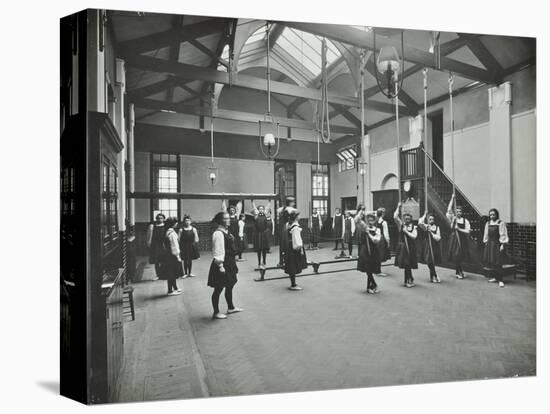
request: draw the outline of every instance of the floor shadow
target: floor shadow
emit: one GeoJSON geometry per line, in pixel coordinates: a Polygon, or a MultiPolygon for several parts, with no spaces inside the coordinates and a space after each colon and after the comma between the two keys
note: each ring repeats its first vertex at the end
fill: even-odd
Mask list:
{"type": "Polygon", "coordinates": [[[45,390],[55,394],[59,396],[60,390],[60,386],[59,381],[38,381],[37,384],[39,386],[45,390]]]}

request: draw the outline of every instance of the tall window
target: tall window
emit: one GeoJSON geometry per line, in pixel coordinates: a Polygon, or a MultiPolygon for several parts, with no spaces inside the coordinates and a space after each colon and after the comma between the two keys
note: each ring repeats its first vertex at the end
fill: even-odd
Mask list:
{"type": "Polygon", "coordinates": [[[312,184],[312,208],[317,209],[318,213],[323,216],[327,216],[329,209],[329,164],[320,164],[314,163],[311,170],[312,184]]]}
{"type": "Polygon", "coordinates": [[[275,168],[274,172],[275,176],[275,194],[284,194],[285,197],[291,196],[295,198],[297,193],[296,188],[296,161],[275,160],[275,168]]]}
{"type": "Polygon", "coordinates": [[[102,195],[101,218],[101,232],[103,237],[104,243],[106,243],[116,239],[118,235],[118,171],[115,164],[110,160],[104,156],[102,167],[102,195]]]}
{"type": "Polygon", "coordinates": [[[357,145],[355,144],[339,149],[336,153],[338,160],[338,166],[339,172],[350,170],[356,168],[357,159],[358,159],[357,145]]]}
{"type": "MultiPolygon", "coordinates": [[[[175,154],[152,154],[151,160],[152,174],[151,172],[152,182],[152,186],[153,192],[160,193],[176,193],[180,191],[180,178],[178,156],[175,154]]],[[[152,219],[157,213],[162,213],[167,217],[179,217],[179,203],[177,198],[152,199],[152,219]]]]}

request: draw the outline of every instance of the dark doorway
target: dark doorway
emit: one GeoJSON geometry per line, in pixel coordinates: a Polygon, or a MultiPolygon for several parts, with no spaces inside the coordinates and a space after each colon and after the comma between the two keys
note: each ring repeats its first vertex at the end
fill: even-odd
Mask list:
{"type": "Polygon", "coordinates": [[[355,210],[357,207],[357,197],[345,197],[341,199],[342,201],[342,212],[344,212],[347,210],[355,210]]]}
{"type": "Polygon", "coordinates": [[[431,121],[432,129],[432,154],[433,158],[440,167],[443,168],[444,156],[443,128],[443,111],[438,111],[438,112],[428,115],[429,120],[431,121]]]}

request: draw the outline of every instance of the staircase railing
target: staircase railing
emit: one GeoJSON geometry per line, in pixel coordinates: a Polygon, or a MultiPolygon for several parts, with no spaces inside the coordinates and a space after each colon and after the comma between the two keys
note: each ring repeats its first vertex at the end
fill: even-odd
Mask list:
{"type": "MultiPolygon", "coordinates": [[[[427,175],[428,173],[428,184],[447,207],[452,197],[453,191],[453,181],[443,170],[433,158],[426,152],[424,148],[419,147],[428,162],[427,175]]],[[[482,215],[475,205],[455,184],[454,188],[456,196],[456,206],[462,206],[463,214],[469,221],[471,225],[471,235],[476,241],[480,241],[482,237],[481,229],[482,221],[482,215]]]]}
{"type": "MultiPolygon", "coordinates": [[[[412,180],[416,181],[419,187],[424,191],[424,185],[420,181],[424,179],[424,176],[427,172],[427,180],[428,188],[439,200],[439,210],[443,205],[445,211],[451,199],[454,187],[456,197],[456,205],[462,207],[463,214],[470,222],[472,231],[471,235],[476,241],[480,241],[482,237],[482,215],[473,202],[455,185],[453,187],[453,181],[443,170],[438,164],[425,150],[421,145],[419,147],[401,151],[401,180],[412,180]],[[427,168],[425,168],[425,162],[427,162],[427,168]]],[[[422,197],[419,197],[422,205],[422,197]]]]}

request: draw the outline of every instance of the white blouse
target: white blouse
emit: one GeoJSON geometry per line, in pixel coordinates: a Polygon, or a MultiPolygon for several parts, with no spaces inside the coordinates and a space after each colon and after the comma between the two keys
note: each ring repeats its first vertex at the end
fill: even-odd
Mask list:
{"type": "Polygon", "coordinates": [[[228,233],[227,229],[223,228],[219,228],[214,231],[212,238],[212,244],[213,258],[216,263],[220,264],[224,262],[225,254],[225,248],[224,233],[226,234],[228,233]]]}
{"type": "Polygon", "coordinates": [[[290,230],[292,242],[292,248],[296,250],[303,247],[303,241],[301,236],[302,228],[298,225],[296,225],[290,230]]]}

